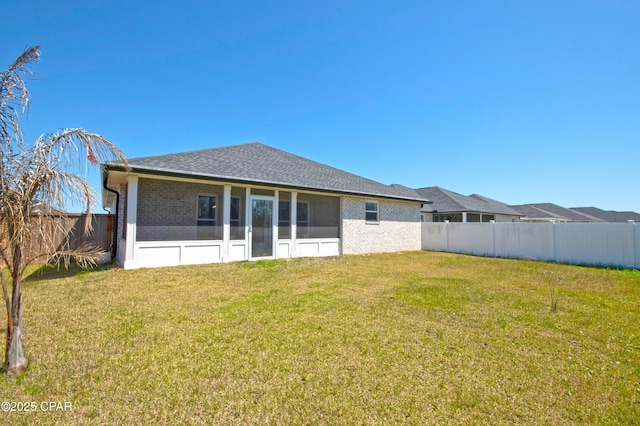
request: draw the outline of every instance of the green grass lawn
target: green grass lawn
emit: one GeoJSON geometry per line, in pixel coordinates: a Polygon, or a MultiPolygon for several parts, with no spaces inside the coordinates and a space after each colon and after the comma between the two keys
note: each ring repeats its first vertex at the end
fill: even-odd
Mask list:
{"type": "MultiPolygon", "coordinates": [[[[395,424],[640,424],[640,272],[592,268],[427,252],[405,253],[208,265],[127,271],[112,267],[93,271],[39,271],[24,282],[24,335],[30,362],[27,372],[15,379],[0,377],[0,401],[36,402],[36,412],[0,412],[0,424],[395,424]],[[50,401],[73,404],[70,411],[42,411],[41,403],[50,401]]],[[[7,321],[0,322],[4,342],[7,321]]]]}

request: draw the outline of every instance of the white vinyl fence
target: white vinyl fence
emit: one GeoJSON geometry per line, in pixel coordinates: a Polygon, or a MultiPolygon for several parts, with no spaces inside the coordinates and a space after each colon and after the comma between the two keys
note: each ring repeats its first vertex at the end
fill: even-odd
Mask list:
{"type": "Polygon", "coordinates": [[[422,250],[442,251],[485,256],[552,261],[563,263],[617,266],[640,269],[640,223],[526,223],[522,222],[468,223],[443,223],[423,222],[422,227],[422,250]]]}

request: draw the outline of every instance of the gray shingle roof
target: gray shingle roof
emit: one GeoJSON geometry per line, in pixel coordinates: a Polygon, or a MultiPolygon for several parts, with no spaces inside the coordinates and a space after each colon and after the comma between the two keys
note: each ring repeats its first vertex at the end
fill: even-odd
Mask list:
{"type": "Polygon", "coordinates": [[[601,222],[602,220],[552,203],[535,203],[509,207],[520,212],[524,216],[530,219],[556,219],[583,222],[601,222]]]}
{"type": "Polygon", "coordinates": [[[550,212],[537,208],[531,205],[523,204],[525,205],[511,205],[510,207],[515,210],[519,212],[522,216],[531,219],[556,219],[567,220],[569,219],[563,216],[559,216],[550,212]]]}
{"type": "Polygon", "coordinates": [[[519,216],[519,212],[512,209],[505,203],[492,199],[488,197],[477,194],[473,194],[468,197],[477,199],[487,204],[489,209],[496,213],[501,214],[514,215],[519,216]]]}
{"type": "Polygon", "coordinates": [[[610,210],[606,211],[595,207],[572,207],[571,210],[597,218],[607,222],[626,222],[630,220],[633,220],[640,223],[640,214],[632,211],[616,211],[610,210]]]}
{"type": "MultiPolygon", "coordinates": [[[[212,178],[224,181],[262,184],[276,186],[391,198],[424,202],[428,201],[414,190],[400,185],[387,185],[316,162],[260,143],[255,142],[245,144],[171,154],[128,159],[129,165],[134,172],[145,172],[183,176],[212,178]]],[[[121,163],[108,163],[107,168],[121,168],[121,163]]]]}
{"type": "Polygon", "coordinates": [[[437,187],[428,187],[416,189],[416,192],[432,201],[427,210],[423,207],[423,211],[448,212],[474,212],[492,214],[500,214],[516,216],[520,216],[520,213],[510,208],[505,204],[495,200],[475,194],[467,196],[436,186],[437,187]]]}

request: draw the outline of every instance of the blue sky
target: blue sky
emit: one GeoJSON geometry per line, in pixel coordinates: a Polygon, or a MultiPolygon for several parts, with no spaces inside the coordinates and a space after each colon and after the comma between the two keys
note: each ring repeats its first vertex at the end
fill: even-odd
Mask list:
{"type": "MultiPolygon", "coordinates": [[[[80,127],[106,136],[131,158],[256,141],[388,184],[398,183],[412,187],[439,186],[465,194],[478,193],[511,204],[551,202],[568,207],[593,206],[607,209],[640,211],[640,2],[634,0],[492,1],[265,1],[34,1],[26,0],[3,5],[3,24],[0,29],[0,68],[6,68],[28,45],[41,45],[41,62],[35,66],[36,78],[28,83],[34,101],[22,128],[28,141],[63,127],[80,127]]],[[[99,184],[96,174],[89,174],[97,189],[99,184]]]]}

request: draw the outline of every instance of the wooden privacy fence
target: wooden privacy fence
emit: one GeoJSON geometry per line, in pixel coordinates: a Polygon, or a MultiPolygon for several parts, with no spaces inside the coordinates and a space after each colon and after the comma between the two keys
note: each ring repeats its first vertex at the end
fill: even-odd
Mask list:
{"type": "Polygon", "coordinates": [[[45,240],[41,238],[36,238],[29,249],[29,255],[35,257],[51,252],[62,245],[64,241],[69,237],[70,247],[77,247],[83,244],[88,244],[99,247],[104,251],[110,254],[112,249],[113,239],[114,216],[107,214],[96,214],[92,215],[92,224],[93,230],[90,235],[84,235],[85,222],[87,219],[87,214],[81,214],[69,213],[63,216],[58,214],[46,214],[42,217],[37,213],[32,215],[32,221],[35,223],[42,219],[42,228],[52,237],[45,240]]]}
{"type": "Polygon", "coordinates": [[[563,263],[614,266],[640,269],[640,224],[632,222],[626,223],[527,223],[523,222],[465,223],[443,223],[423,222],[422,227],[422,249],[485,256],[552,261],[563,263]]]}

